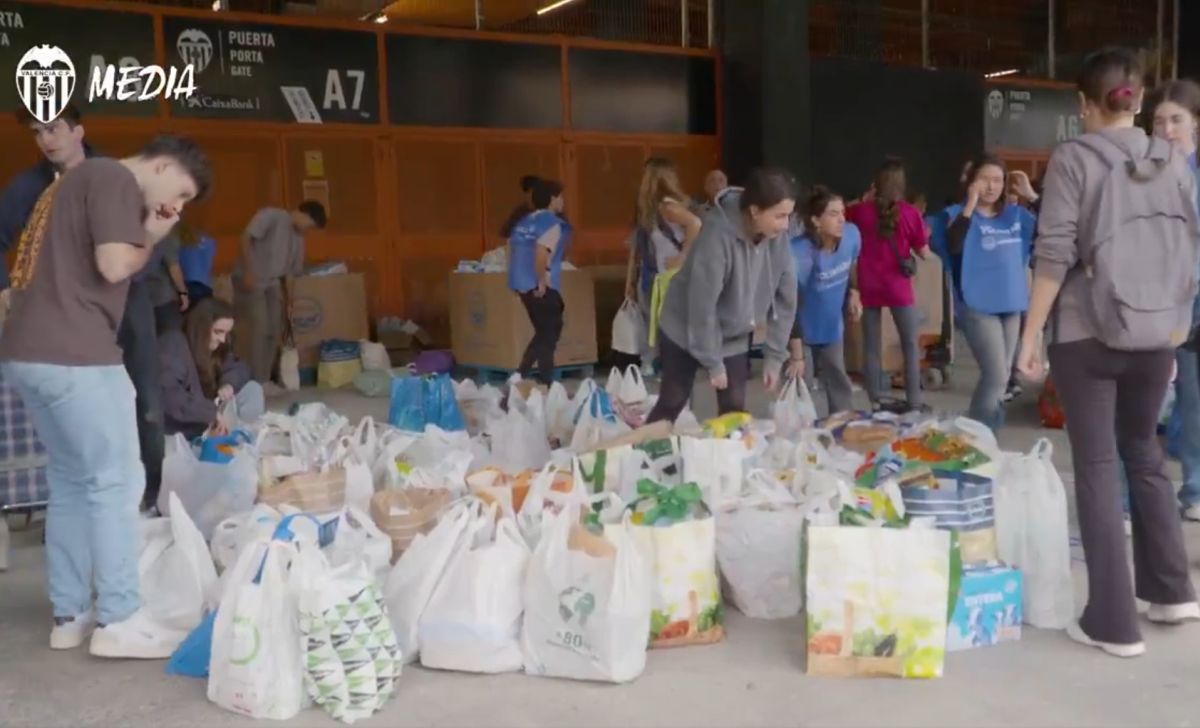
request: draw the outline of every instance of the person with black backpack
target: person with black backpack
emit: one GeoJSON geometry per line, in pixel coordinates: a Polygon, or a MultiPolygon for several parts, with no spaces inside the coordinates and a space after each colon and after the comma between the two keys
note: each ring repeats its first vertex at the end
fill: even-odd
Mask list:
{"type": "Polygon", "coordinates": [[[1165,140],[1151,137],[1134,124],[1144,96],[1143,71],[1134,52],[1108,48],[1087,57],[1078,83],[1085,134],[1055,148],[1046,170],[1036,245],[1034,280],[1018,365],[1024,377],[1041,378],[1040,336],[1049,322],[1049,358],[1066,419],[1074,468],[1078,517],[1088,576],[1088,600],[1080,619],[1066,628],[1071,639],[1121,658],[1144,654],[1135,597],[1148,603],[1147,620],[1167,625],[1200,619],[1200,610],[1190,578],[1174,487],[1165,472],[1163,452],[1156,436],[1160,407],[1173,374],[1175,349],[1189,334],[1200,259],[1200,218],[1196,205],[1196,181],[1186,159],[1165,140]],[[1118,450],[1129,481],[1135,580],[1128,569],[1118,473],[1118,450]]]}

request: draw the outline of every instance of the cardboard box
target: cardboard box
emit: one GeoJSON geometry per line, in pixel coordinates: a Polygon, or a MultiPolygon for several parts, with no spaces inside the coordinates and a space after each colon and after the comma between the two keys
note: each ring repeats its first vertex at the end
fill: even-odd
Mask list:
{"type": "MultiPolygon", "coordinates": [[[[526,311],[518,296],[507,287],[507,273],[464,273],[452,272],[449,277],[449,295],[452,351],[457,362],[461,365],[491,367],[501,369],[516,369],[533,333],[526,311]]],[[[561,294],[565,305],[564,329],[555,354],[555,366],[591,364],[597,361],[597,344],[594,287],[591,275],[585,270],[563,270],[561,294]]]]}
{"type": "MultiPolygon", "coordinates": [[[[943,292],[946,284],[941,259],[930,252],[925,260],[917,259],[917,274],[913,281],[916,305],[919,315],[918,341],[924,337],[940,337],[944,312],[943,292]]],[[[903,371],[903,357],[898,333],[889,309],[882,319],[882,367],[884,372],[891,373],[903,371]]],[[[860,322],[853,322],[847,317],[845,321],[845,362],[847,371],[861,373],[864,368],[862,326],[860,322]]],[[[923,350],[918,353],[923,356],[923,350]]]]}
{"type": "Polygon", "coordinates": [[[993,645],[1002,642],[1019,640],[1021,635],[1022,611],[1022,577],[1019,571],[1003,566],[964,568],[959,595],[947,631],[947,651],[958,651],[993,645]]]}
{"type": "MultiPolygon", "coordinates": [[[[294,303],[293,327],[301,368],[313,368],[319,364],[319,344],[324,340],[337,339],[357,341],[369,337],[365,278],[360,272],[336,275],[302,276],[293,279],[294,303]]],[[[214,281],[214,297],[233,303],[233,289],[229,276],[219,276],[214,281]]],[[[244,356],[247,339],[243,336],[235,338],[239,356],[244,356]]]]}

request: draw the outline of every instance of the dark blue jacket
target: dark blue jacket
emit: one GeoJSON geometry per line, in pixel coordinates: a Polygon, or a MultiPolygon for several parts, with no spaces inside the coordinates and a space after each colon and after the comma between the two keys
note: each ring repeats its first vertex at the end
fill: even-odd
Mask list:
{"type": "MultiPolygon", "coordinates": [[[[8,288],[9,284],[7,265],[3,255],[16,246],[27,221],[38,199],[54,180],[55,172],[53,165],[43,158],[37,164],[14,177],[0,194],[0,290],[8,288]]],[[[85,142],[84,148],[86,157],[98,156],[91,146],[85,142]]]]}

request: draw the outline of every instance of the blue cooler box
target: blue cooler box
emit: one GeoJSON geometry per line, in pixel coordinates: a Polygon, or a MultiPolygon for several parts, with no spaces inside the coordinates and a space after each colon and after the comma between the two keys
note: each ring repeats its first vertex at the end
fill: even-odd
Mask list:
{"type": "Polygon", "coordinates": [[[946,651],[960,651],[1020,639],[1022,618],[1022,577],[1020,571],[1004,566],[964,568],[960,590],[953,614],[948,625],[946,651]]]}

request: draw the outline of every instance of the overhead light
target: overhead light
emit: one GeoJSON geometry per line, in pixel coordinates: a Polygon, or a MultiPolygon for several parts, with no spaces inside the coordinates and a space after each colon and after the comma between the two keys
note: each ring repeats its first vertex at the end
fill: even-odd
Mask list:
{"type": "Polygon", "coordinates": [[[386,14],[382,12],[377,12],[373,13],[369,13],[361,17],[360,20],[372,22],[378,24],[386,24],[389,20],[386,14]]]}
{"type": "Polygon", "coordinates": [[[386,24],[389,20],[386,14],[381,13],[377,14],[373,20],[374,23],[379,24],[386,24]]]}
{"type": "Polygon", "coordinates": [[[211,7],[213,11],[220,11],[227,10],[227,0],[213,0],[211,7]]]}
{"type": "Polygon", "coordinates": [[[1012,68],[986,74],[984,78],[992,79],[1006,76],[1015,75],[1020,73],[1020,69],[1012,68]]]}
{"type": "Polygon", "coordinates": [[[567,5],[576,0],[558,0],[536,11],[536,14],[540,16],[553,11],[567,5]]]}

